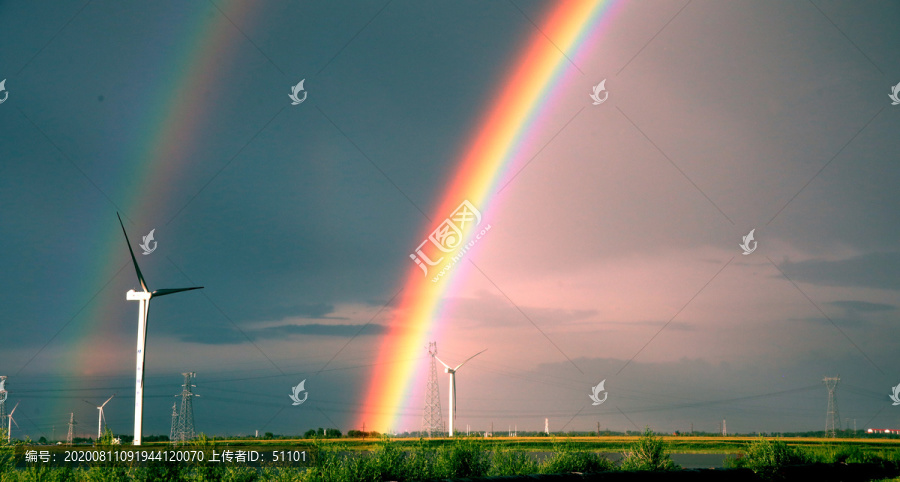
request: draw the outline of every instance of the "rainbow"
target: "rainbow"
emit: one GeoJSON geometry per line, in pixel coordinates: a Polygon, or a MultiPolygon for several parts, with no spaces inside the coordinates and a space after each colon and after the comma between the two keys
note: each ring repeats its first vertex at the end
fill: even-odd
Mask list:
{"type": "MultiPolygon", "coordinates": [[[[462,201],[467,200],[483,213],[488,212],[492,196],[500,182],[506,179],[509,169],[520,160],[520,152],[539,123],[554,89],[574,70],[569,59],[576,59],[580,47],[585,44],[588,36],[601,30],[600,20],[608,20],[612,0],[578,0],[553,3],[540,27],[530,40],[497,91],[496,100],[476,125],[471,141],[467,143],[454,178],[438,203],[433,218],[439,222],[450,215],[462,201]]],[[[408,401],[415,402],[410,396],[419,378],[415,376],[421,357],[397,363],[398,354],[424,353],[424,348],[439,323],[442,301],[459,281],[460,274],[451,271],[438,282],[432,282],[431,272],[426,278],[418,266],[411,265],[390,330],[380,346],[375,365],[379,367],[371,375],[364,408],[360,410],[355,428],[364,426],[382,432],[394,429],[408,401]]],[[[428,225],[423,240],[436,226],[428,225]]]]}
{"type": "MultiPolygon", "coordinates": [[[[216,120],[216,95],[224,95],[228,86],[220,79],[228,79],[235,44],[243,39],[231,22],[217,11],[210,12],[211,5],[205,4],[186,10],[183,5],[169,15],[160,18],[169,34],[147,49],[145,63],[152,66],[152,79],[134,79],[146,81],[150,89],[135,96],[142,104],[133,108],[134,117],[122,123],[126,130],[114,154],[123,158],[117,183],[109,194],[117,202],[124,217],[129,217],[143,229],[152,221],[164,222],[175,213],[183,199],[172,202],[166,192],[170,181],[178,178],[183,167],[189,166],[207,123],[216,120]]],[[[126,302],[124,292],[109,295],[103,291],[79,317],[74,348],[63,356],[62,370],[77,376],[109,375],[110,367],[133,366],[133,356],[121,360],[97,355],[103,353],[118,354],[104,334],[124,323],[136,330],[136,307],[126,302]]],[[[122,235],[113,211],[108,210],[90,220],[105,237],[92,248],[91,261],[94,266],[87,279],[106,280],[111,279],[124,264],[129,263],[119,274],[135,284],[136,279],[127,256],[122,235]],[[95,259],[104,259],[105,263],[95,263],[95,259]]],[[[247,2],[219,2],[219,8],[227,17],[251,21],[247,2]]],[[[125,220],[133,244],[143,234],[125,220]]],[[[112,132],[122,132],[122,126],[105,126],[112,132]]],[[[158,287],[161,280],[151,280],[151,288],[158,287]]],[[[94,293],[86,293],[80,299],[89,299],[94,293]]],[[[86,289],[97,290],[101,286],[91,285],[86,289]]],[[[157,240],[161,230],[157,229],[157,240]]]]}

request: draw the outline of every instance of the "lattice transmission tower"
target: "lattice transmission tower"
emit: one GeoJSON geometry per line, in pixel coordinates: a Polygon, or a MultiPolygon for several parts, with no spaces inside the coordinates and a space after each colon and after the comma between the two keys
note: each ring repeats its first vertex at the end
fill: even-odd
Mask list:
{"type": "Polygon", "coordinates": [[[836,437],[836,431],[841,429],[841,422],[835,395],[836,387],[840,380],[839,376],[837,377],[825,377],[823,380],[826,386],[828,393],[826,416],[825,435],[827,437],[836,437]]]}
{"type": "Polygon", "coordinates": [[[428,349],[431,358],[430,365],[430,371],[426,389],[426,401],[424,410],[423,425],[423,429],[430,438],[436,435],[442,435],[444,430],[443,425],[438,384],[438,378],[435,357],[437,353],[436,342],[430,342],[428,349]]]}
{"type": "Polygon", "coordinates": [[[174,444],[176,443],[176,438],[178,427],[178,412],[176,407],[176,403],[173,403],[172,418],[169,440],[174,444]]]}
{"type": "Polygon", "coordinates": [[[67,445],[73,445],[74,437],[74,426],[78,423],[74,419],[74,413],[70,413],[70,419],[68,423],[67,445]]]}
{"type": "Polygon", "coordinates": [[[0,429],[4,429],[8,427],[7,415],[5,405],[8,396],[8,392],[5,388],[5,383],[8,376],[0,376],[0,429]]]}
{"type": "Polygon", "coordinates": [[[194,429],[192,403],[192,398],[198,396],[192,393],[192,387],[196,386],[191,384],[192,379],[197,375],[193,372],[181,373],[184,377],[183,389],[181,395],[181,404],[177,421],[177,428],[173,440],[176,442],[185,442],[194,438],[195,434],[194,429]]]}

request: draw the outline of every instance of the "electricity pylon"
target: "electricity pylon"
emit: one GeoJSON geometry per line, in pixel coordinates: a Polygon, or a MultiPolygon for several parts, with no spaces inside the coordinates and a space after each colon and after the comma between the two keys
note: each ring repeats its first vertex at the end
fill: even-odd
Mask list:
{"type": "Polygon", "coordinates": [[[194,438],[195,434],[194,429],[192,403],[192,398],[198,395],[192,393],[191,388],[196,386],[191,384],[192,379],[197,375],[193,372],[182,373],[184,380],[183,389],[180,395],[182,397],[180,409],[178,416],[177,427],[174,439],[175,441],[183,443],[194,438]]]}
{"type": "Polygon", "coordinates": [[[441,412],[439,388],[438,387],[438,378],[435,358],[437,351],[436,346],[436,342],[430,342],[428,349],[431,358],[430,365],[430,371],[426,389],[426,402],[424,410],[423,425],[423,431],[427,432],[429,439],[435,435],[443,433],[443,424],[441,412]]]}
{"type": "Polygon", "coordinates": [[[0,429],[7,426],[6,412],[5,403],[9,394],[5,388],[5,383],[8,376],[0,376],[0,429]]]}
{"type": "Polygon", "coordinates": [[[836,387],[840,380],[839,376],[837,377],[825,377],[823,380],[826,386],[828,393],[825,432],[825,436],[835,438],[836,436],[836,430],[841,430],[841,423],[835,396],[836,387]]]}
{"type": "Polygon", "coordinates": [[[174,445],[176,442],[176,438],[178,427],[178,413],[176,407],[176,403],[173,403],[172,419],[169,439],[174,445]]]}
{"type": "Polygon", "coordinates": [[[73,445],[74,433],[74,427],[77,423],[74,419],[74,413],[70,413],[70,420],[68,423],[67,445],[73,445]]]}

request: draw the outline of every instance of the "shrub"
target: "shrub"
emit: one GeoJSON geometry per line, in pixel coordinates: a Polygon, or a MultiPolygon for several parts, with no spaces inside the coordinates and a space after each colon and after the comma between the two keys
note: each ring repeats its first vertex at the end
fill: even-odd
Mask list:
{"type": "Polygon", "coordinates": [[[667,444],[663,441],[661,437],[656,437],[648,426],[638,441],[631,445],[630,450],[624,454],[624,458],[621,465],[622,470],[671,470],[679,468],[671,459],[667,451],[667,444]]]}
{"type": "Polygon", "coordinates": [[[573,442],[567,440],[561,443],[554,442],[552,451],[552,454],[545,458],[540,465],[540,473],[548,474],[578,472],[597,472],[610,470],[614,468],[614,464],[604,457],[597,453],[580,448],[573,442]]]}
{"type": "Polygon", "coordinates": [[[443,477],[451,478],[458,477],[480,477],[486,475],[490,466],[490,454],[482,450],[479,443],[471,440],[459,439],[450,444],[442,446],[436,459],[436,471],[443,477]]]}
{"type": "Polygon", "coordinates": [[[765,438],[761,437],[748,445],[747,454],[732,460],[729,465],[748,468],[767,479],[775,478],[782,467],[789,465],[803,464],[811,461],[809,456],[797,448],[791,447],[781,440],[774,440],[770,441],[765,438]]]}
{"type": "Polygon", "coordinates": [[[506,448],[498,448],[493,451],[491,459],[491,467],[487,475],[498,476],[527,475],[537,473],[539,468],[538,462],[531,454],[506,448]]]}

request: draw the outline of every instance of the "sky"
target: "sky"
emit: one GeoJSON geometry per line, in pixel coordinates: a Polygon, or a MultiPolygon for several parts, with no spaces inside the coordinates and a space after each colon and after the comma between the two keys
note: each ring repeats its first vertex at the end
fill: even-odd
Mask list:
{"type": "MultiPolygon", "coordinates": [[[[457,373],[457,429],[539,431],[596,430],[716,431],[724,418],[730,433],[823,430],[826,417],[826,377],[841,377],[836,392],[840,425],[900,429],[900,409],[888,397],[899,383],[900,237],[900,108],[888,97],[900,82],[900,5],[888,2],[810,1],[608,1],[569,47],[549,21],[565,4],[522,0],[487,2],[114,1],[34,2],[0,0],[0,77],[7,99],[0,104],[0,364],[17,424],[12,437],[62,438],[71,412],[79,435],[95,434],[96,406],[115,393],[105,410],[107,424],[116,434],[132,434],[137,304],[124,298],[129,289],[140,289],[116,215],[120,214],[150,289],[201,286],[205,289],[152,300],[148,328],[143,434],[167,434],[185,372],[195,372],[194,429],[211,435],[298,434],[317,427],[395,432],[421,430],[430,362],[427,343],[436,340],[439,358],[454,366],[483,349],[457,373]],[[464,198],[452,197],[465,158],[498,100],[520,87],[532,47],[551,53],[559,73],[535,101],[538,109],[476,209],[488,230],[441,279],[438,307],[427,317],[409,315],[414,284],[431,285],[410,256],[464,198]],[[412,325],[424,327],[409,349],[396,349],[395,337],[412,325]],[[401,388],[394,406],[375,399],[385,379],[401,388]],[[292,406],[292,388],[305,379],[307,400],[292,406]],[[607,399],[595,406],[588,395],[603,380],[607,399]],[[302,79],[306,99],[294,106],[289,94],[302,79]],[[144,255],[139,244],[153,230],[156,248],[144,255]],[[596,105],[590,95],[604,79],[605,101],[596,105]]],[[[443,423],[447,423],[448,375],[437,370],[443,423]]]]}

